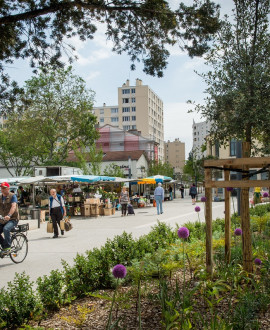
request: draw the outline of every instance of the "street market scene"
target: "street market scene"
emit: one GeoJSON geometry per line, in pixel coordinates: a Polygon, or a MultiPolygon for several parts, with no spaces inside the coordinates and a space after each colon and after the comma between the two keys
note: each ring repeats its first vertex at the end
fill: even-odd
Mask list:
{"type": "Polygon", "coordinates": [[[270,330],[270,28],[270,0],[139,0],[59,1],[3,0],[0,9],[0,329],[25,330],[68,329],[113,330],[216,330],[270,330]]]}

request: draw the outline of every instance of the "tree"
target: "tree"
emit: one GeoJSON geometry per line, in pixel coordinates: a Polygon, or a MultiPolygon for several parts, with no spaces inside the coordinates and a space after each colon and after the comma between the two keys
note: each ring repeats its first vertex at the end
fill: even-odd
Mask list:
{"type": "Polygon", "coordinates": [[[116,177],[120,177],[124,178],[125,176],[123,171],[119,166],[114,163],[111,163],[105,167],[104,171],[104,175],[107,176],[116,177]]]}
{"type": "Polygon", "coordinates": [[[263,143],[265,147],[269,146],[270,138],[270,51],[269,17],[270,7],[269,0],[234,0],[235,5],[234,14],[234,23],[230,22],[227,16],[224,21],[210,51],[206,57],[206,64],[212,67],[211,71],[201,75],[209,87],[205,91],[209,95],[205,100],[205,105],[198,105],[197,109],[206,119],[212,123],[212,128],[210,133],[212,140],[217,140],[223,145],[233,138],[250,143],[258,150],[258,140],[263,143]]]}
{"type": "Polygon", "coordinates": [[[70,151],[78,149],[83,146],[91,146],[99,135],[95,128],[96,118],[90,113],[93,103],[93,92],[86,89],[84,80],[72,73],[72,67],[64,69],[41,71],[38,76],[27,81],[24,88],[24,96],[20,103],[17,103],[15,110],[9,115],[8,120],[0,135],[4,139],[8,142],[0,145],[0,161],[11,166],[12,158],[16,158],[21,165],[24,160],[29,167],[30,164],[39,165],[53,165],[66,164],[67,155],[70,151]],[[9,156],[8,160],[4,161],[8,154],[9,156]]]}
{"type": "Polygon", "coordinates": [[[86,148],[84,145],[80,144],[80,148],[74,151],[77,161],[75,162],[76,166],[82,169],[84,175],[100,175],[101,173],[101,165],[103,157],[103,153],[102,148],[97,149],[95,143],[89,147],[86,148]]]}
{"type": "MultiPolygon", "coordinates": [[[[198,106],[197,110],[201,110],[203,116],[212,123],[211,138],[224,145],[232,138],[242,141],[242,157],[250,157],[252,145],[258,149],[258,141],[262,142],[265,146],[269,146],[270,138],[270,43],[269,23],[270,5],[269,0],[234,0],[235,7],[232,24],[226,17],[210,51],[206,58],[208,65],[212,66],[213,70],[202,75],[208,86],[206,91],[208,95],[205,106],[198,106]]],[[[249,188],[241,188],[241,227],[243,231],[242,239],[243,259],[243,267],[245,271],[252,272],[253,268],[252,261],[252,243],[250,226],[249,203],[249,188]]],[[[242,170],[248,170],[248,167],[243,166],[242,170]]]]}
{"type": "Polygon", "coordinates": [[[149,162],[148,175],[149,176],[151,176],[158,175],[158,174],[170,177],[174,178],[173,177],[174,173],[174,169],[173,168],[168,162],[163,162],[165,163],[155,160],[149,162]]]}
{"type": "Polygon", "coordinates": [[[5,67],[18,58],[30,58],[31,67],[41,67],[48,63],[59,66],[63,52],[69,56],[70,61],[73,57],[72,53],[74,49],[65,42],[76,35],[82,40],[92,39],[97,29],[97,23],[105,24],[107,38],[113,42],[113,51],[119,54],[125,52],[129,55],[132,62],[131,69],[135,69],[135,62],[143,61],[144,71],[148,74],[161,77],[169,56],[168,46],[178,42],[180,47],[187,50],[191,56],[199,56],[208,49],[207,43],[210,39],[212,34],[219,28],[218,13],[218,6],[209,0],[194,0],[193,6],[186,6],[181,3],[178,10],[172,10],[166,0],[110,0],[68,0],[64,1],[58,0],[51,1],[41,0],[8,1],[2,0],[0,8],[0,70],[2,81],[1,91],[2,100],[6,101],[8,96],[8,86],[11,85],[15,94],[11,95],[9,102],[5,102],[5,106],[11,106],[16,99],[16,93],[20,91],[16,83],[10,83],[9,78],[5,72],[5,67]]]}

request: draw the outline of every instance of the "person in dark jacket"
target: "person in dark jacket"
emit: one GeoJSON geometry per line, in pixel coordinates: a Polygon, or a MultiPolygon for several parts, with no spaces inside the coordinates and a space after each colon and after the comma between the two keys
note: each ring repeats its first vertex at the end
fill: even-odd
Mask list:
{"type": "MultiPolygon", "coordinates": [[[[54,230],[54,234],[53,238],[58,238],[58,225],[60,229],[60,222],[66,215],[66,209],[64,203],[63,197],[61,195],[57,194],[55,189],[51,189],[50,192],[49,202],[49,206],[50,216],[52,220],[54,230]]],[[[61,230],[61,235],[64,235],[64,230],[61,230]]]]}
{"type": "Polygon", "coordinates": [[[192,200],[192,204],[193,206],[196,202],[197,189],[195,185],[195,184],[194,182],[190,188],[189,193],[190,197],[191,196],[192,200]]]}

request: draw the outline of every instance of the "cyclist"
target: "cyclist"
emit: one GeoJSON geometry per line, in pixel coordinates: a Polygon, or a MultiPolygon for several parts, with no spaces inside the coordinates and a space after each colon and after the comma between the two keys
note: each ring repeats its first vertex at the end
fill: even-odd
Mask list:
{"type": "Polygon", "coordinates": [[[0,185],[2,194],[0,196],[0,214],[3,218],[0,221],[0,243],[2,247],[3,251],[1,252],[2,256],[10,254],[11,238],[10,231],[17,225],[18,221],[18,211],[17,198],[15,194],[10,192],[10,185],[6,182],[2,182],[0,185]],[[3,239],[2,233],[4,233],[4,237],[3,239]]]}

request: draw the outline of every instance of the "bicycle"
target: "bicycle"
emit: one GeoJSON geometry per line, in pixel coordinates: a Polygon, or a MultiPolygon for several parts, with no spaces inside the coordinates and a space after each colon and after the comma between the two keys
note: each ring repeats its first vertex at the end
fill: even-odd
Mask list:
{"type": "MultiPolygon", "coordinates": [[[[29,230],[29,225],[28,223],[20,225],[16,225],[11,231],[11,246],[10,253],[5,255],[4,256],[1,252],[0,254],[0,258],[10,257],[11,260],[15,263],[19,263],[23,262],[26,257],[28,253],[28,239],[25,233],[29,230]]],[[[1,246],[0,247],[0,252],[4,251],[3,250],[1,246]]]]}

